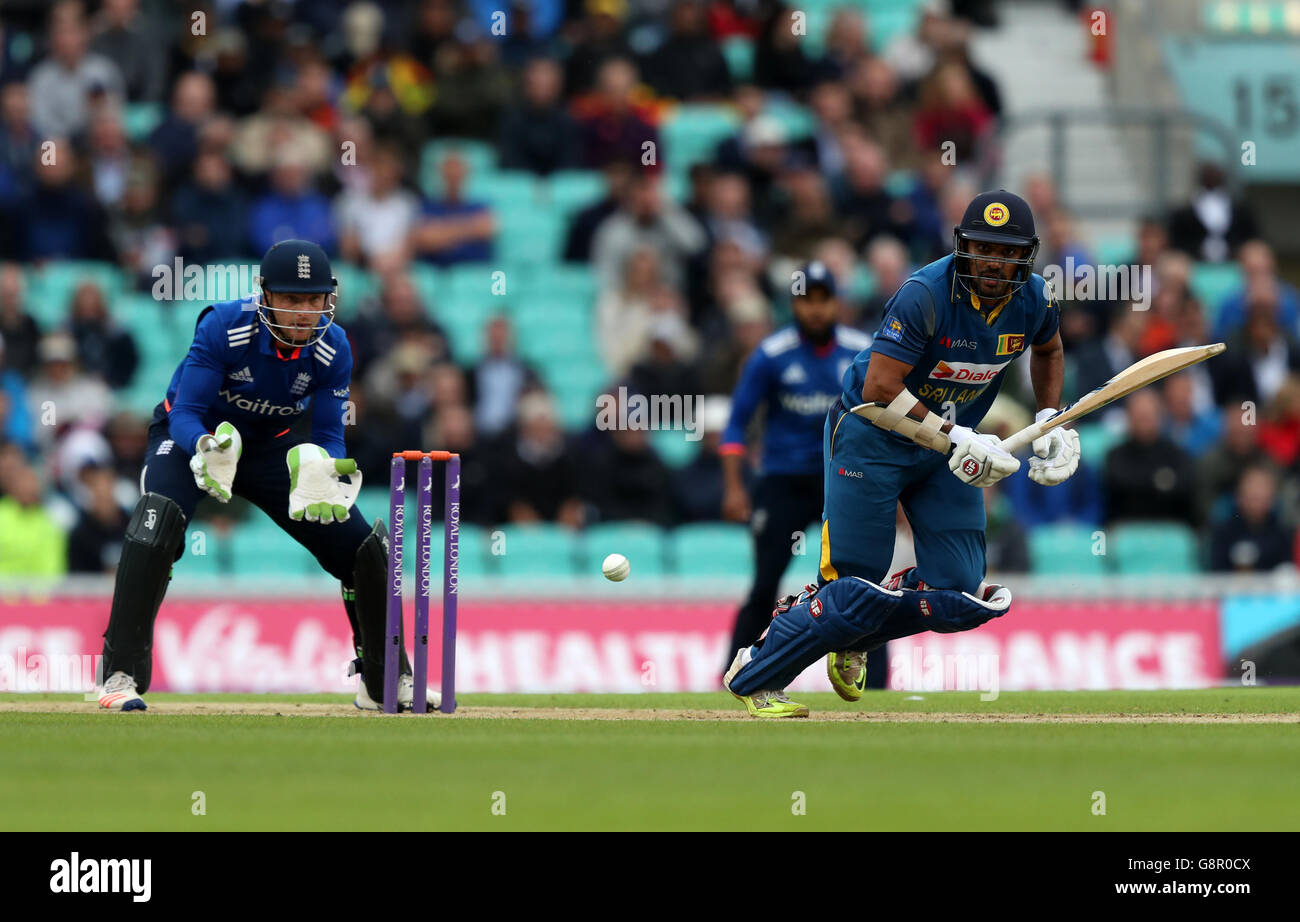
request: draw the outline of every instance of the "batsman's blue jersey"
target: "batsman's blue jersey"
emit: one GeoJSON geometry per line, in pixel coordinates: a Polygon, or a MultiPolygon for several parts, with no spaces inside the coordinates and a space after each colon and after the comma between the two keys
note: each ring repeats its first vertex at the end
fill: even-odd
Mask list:
{"type": "Polygon", "coordinates": [[[827,412],[839,394],[842,379],[857,354],[871,346],[870,335],[849,327],[837,325],[833,339],[821,348],[810,344],[793,325],[780,329],[763,340],[745,364],[733,395],[730,421],[723,434],[721,453],[743,452],[745,430],[759,406],[765,406],[767,411],[763,441],[762,468],[768,474],[816,475],[822,471],[821,434],[827,412]]]}
{"type": "Polygon", "coordinates": [[[882,323],[869,349],[858,355],[843,379],[843,402],[848,409],[862,403],[862,391],[870,355],[877,352],[914,366],[904,380],[906,388],[928,408],[943,417],[949,405],[954,412],[945,418],[974,429],[984,417],[999,390],[1002,373],[1021,352],[1051,340],[1059,328],[1059,306],[1052,296],[1049,284],[1037,274],[1010,296],[982,314],[980,300],[955,281],[953,256],[946,256],[918,270],[910,276],[887,303],[882,323]]]}
{"type": "Polygon", "coordinates": [[[185,451],[192,453],[198,437],[227,420],[238,429],[246,448],[251,442],[274,439],[310,409],[313,441],[336,458],[345,457],[343,419],[344,406],[350,395],[352,357],[345,333],[337,324],[329,327],[319,342],[282,354],[276,348],[276,343],[250,301],[234,301],[215,304],[202,312],[189,350],[171,379],[165,401],[171,438],[185,451]]]}

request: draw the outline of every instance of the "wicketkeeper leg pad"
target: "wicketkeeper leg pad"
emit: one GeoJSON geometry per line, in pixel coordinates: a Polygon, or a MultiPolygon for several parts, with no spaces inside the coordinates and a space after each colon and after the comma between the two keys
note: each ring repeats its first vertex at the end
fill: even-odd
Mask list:
{"type": "Polygon", "coordinates": [[[177,503],[162,494],[149,492],[139,500],[128,525],[116,575],[115,587],[108,626],[104,635],[103,680],[118,671],[126,672],[136,680],[138,692],[144,693],[148,688],[151,677],[153,626],[170,578],[172,565],[181,555],[187,519],[177,503]]]}

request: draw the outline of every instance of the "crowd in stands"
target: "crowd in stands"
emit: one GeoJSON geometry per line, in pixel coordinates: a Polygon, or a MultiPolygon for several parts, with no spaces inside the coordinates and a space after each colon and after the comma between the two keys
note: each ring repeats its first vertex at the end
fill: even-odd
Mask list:
{"type": "MultiPolygon", "coordinates": [[[[275,240],[304,237],[381,280],[345,326],[353,346],[355,419],[347,445],[372,483],[383,483],[394,444],[436,446],[464,454],[464,519],[477,523],[551,521],[574,527],[624,518],[669,525],[720,518],[721,482],[715,446],[742,361],[786,317],[781,273],[804,259],[823,258],[841,280],[844,322],[875,333],[888,298],[910,271],[952,251],[951,230],[979,186],[1002,106],[998,85],[968,54],[974,25],[942,3],[925,3],[915,30],[877,48],[869,16],[851,3],[835,11],[815,51],[789,29],[791,8],[770,0],[513,0],[505,36],[492,31],[497,4],[476,1],[195,3],[207,16],[207,34],[193,35],[190,10],[126,0],[64,1],[0,9],[0,555],[0,574],[110,570],[137,491],[148,420],[117,399],[136,374],[142,348],[94,280],[76,286],[58,323],[37,323],[28,300],[28,274],[51,261],[107,261],[147,294],[157,265],[257,260],[275,240]],[[684,466],[669,466],[643,431],[566,430],[544,375],[521,357],[507,316],[486,323],[481,360],[457,364],[445,318],[412,281],[412,266],[492,265],[497,239],[513,217],[474,195],[474,163],[451,148],[423,178],[425,143],[451,137],[495,143],[498,167],[543,176],[582,169],[600,174],[606,194],[572,216],[558,251],[597,278],[590,332],[610,380],[640,394],[710,395],[699,452],[684,466]],[[690,170],[683,195],[673,197],[664,124],[682,104],[725,104],[740,127],[690,170]],[[151,130],[133,134],[125,113],[148,102],[164,109],[151,130]],[[774,107],[799,106],[812,130],[796,136],[774,107]],[[741,69],[721,49],[739,38],[753,55],[741,69]],[[940,144],[952,141],[957,167],[940,160],[940,144]]],[[[1229,347],[1220,359],[1135,395],[1097,421],[1078,473],[1065,487],[1040,488],[1020,473],[989,494],[991,566],[1004,572],[1027,569],[1026,531],[1062,521],[1102,527],[1134,519],[1179,521],[1200,533],[1207,570],[1265,570],[1296,560],[1300,501],[1300,295],[1279,276],[1275,255],[1219,167],[1206,166],[1190,201],[1141,223],[1128,262],[1154,267],[1155,292],[1145,310],[1126,302],[1063,301],[1068,400],[1154,350],[1222,339],[1229,347]],[[1243,282],[1216,304],[1201,303],[1190,282],[1196,265],[1237,263],[1243,282]]],[[[1038,266],[1095,259],[1045,175],[1026,188],[1044,242],[1038,266]]],[[[1033,406],[1025,368],[1014,370],[987,428],[1012,430],[1033,406]]]]}

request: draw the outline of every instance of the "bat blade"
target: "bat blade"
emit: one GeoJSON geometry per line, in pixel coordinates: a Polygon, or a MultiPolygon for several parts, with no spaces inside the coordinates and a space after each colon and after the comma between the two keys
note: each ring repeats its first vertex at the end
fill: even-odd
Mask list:
{"type": "Polygon", "coordinates": [[[1034,424],[1014,434],[1002,443],[1007,451],[1014,453],[1049,431],[1087,415],[1147,385],[1206,360],[1223,352],[1226,347],[1222,342],[1203,346],[1183,347],[1161,351],[1145,358],[1123,370],[1103,384],[1042,423],[1034,424]]]}

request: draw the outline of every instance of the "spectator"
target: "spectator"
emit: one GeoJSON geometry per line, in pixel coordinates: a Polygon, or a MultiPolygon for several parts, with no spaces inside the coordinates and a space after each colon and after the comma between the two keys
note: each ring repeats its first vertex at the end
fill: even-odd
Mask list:
{"type": "Polygon", "coordinates": [[[737,173],[723,172],[713,176],[707,184],[703,213],[698,217],[712,244],[725,238],[741,246],[752,259],[760,259],[764,256],[767,246],[765,235],[761,232],[753,218],[749,188],[743,176],[737,173]]]}
{"type": "Polygon", "coordinates": [[[804,52],[802,38],[794,30],[794,10],[782,3],[775,3],[764,20],[761,33],[756,44],[754,58],[754,79],[757,85],[766,90],[798,94],[808,89],[816,71],[816,62],[810,61],[804,52]]]}
{"type": "Polygon", "coordinates": [[[119,206],[124,195],[132,161],[132,152],[121,121],[120,113],[112,109],[102,109],[93,116],[90,124],[88,158],[92,176],[92,188],[99,203],[107,209],[119,206]]]}
{"type": "Polygon", "coordinates": [[[170,188],[182,178],[189,169],[197,154],[200,128],[215,113],[215,91],[211,78],[205,73],[193,72],[182,75],[173,88],[171,107],[167,115],[151,134],[149,142],[161,169],[165,183],[170,188]]]}
{"type": "MultiPolygon", "coordinates": [[[[730,398],[724,395],[713,395],[705,398],[700,408],[697,423],[702,434],[698,452],[690,462],[672,475],[678,523],[721,520],[721,509],[724,490],[724,475],[718,451],[722,433],[730,417],[730,398]]],[[[742,471],[747,495],[752,490],[752,471],[747,465],[742,471]]]]}
{"type": "Polygon", "coordinates": [[[498,37],[477,35],[443,48],[434,59],[434,71],[437,90],[430,120],[439,135],[493,140],[496,128],[513,94],[513,81],[510,73],[500,62],[498,52],[498,37]]]}
{"type": "Polygon", "coordinates": [[[649,355],[631,369],[628,382],[630,392],[652,397],[661,395],[694,399],[700,392],[699,376],[694,363],[695,336],[679,314],[662,312],[649,323],[648,335],[650,346],[649,355]]]}
{"type": "Polygon", "coordinates": [[[603,222],[617,211],[628,194],[634,174],[633,166],[619,161],[615,161],[606,165],[603,170],[606,192],[601,200],[573,214],[566,236],[563,258],[566,263],[588,263],[591,258],[591,248],[596,231],[603,222]]]}
{"type": "Polygon", "coordinates": [[[498,315],[490,320],[486,327],[486,348],[484,356],[472,371],[474,402],[474,420],[477,431],[490,438],[500,434],[513,424],[521,396],[527,391],[540,386],[540,380],[535,371],[522,361],[515,352],[511,326],[506,316],[498,315]]]}
{"type": "Polygon", "coordinates": [[[1171,246],[1186,253],[1194,259],[1209,262],[1224,262],[1232,258],[1241,244],[1258,236],[1258,226],[1253,211],[1245,201],[1233,196],[1227,185],[1227,173],[1221,165],[1205,162],[1199,167],[1197,186],[1189,203],[1173,211],[1169,220],[1169,237],[1171,246]]]}
{"type": "Polygon", "coordinates": [[[353,343],[354,379],[361,380],[367,375],[375,361],[389,355],[400,345],[414,343],[427,352],[434,363],[450,359],[450,349],[444,329],[428,315],[410,275],[394,269],[384,275],[378,298],[368,299],[355,319],[346,325],[353,343]]]}
{"type": "Polygon", "coordinates": [[[341,243],[341,254],[344,259],[369,265],[406,262],[406,248],[420,209],[418,196],[403,186],[403,159],[399,150],[388,144],[375,145],[368,188],[344,191],[336,200],[335,208],[341,243]]]}
{"type": "Polygon", "coordinates": [[[35,166],[36,183],[34,189],[18,205],[16,219],[22,230],[17,239],[17,254],[22,260],[71,259],[114,261],[112,246],[105,232],[107,221],[97,202],[76,181],[78,159],[66,141],[57,139],[54,147],[59,153],[51,162],[43,164],[38,157],[35,166]]]}
{"type": "Polygon", "coordinates": [[[1276,284],[1267,279],[1255,280],[1247,296],[1246,319],[1243,327],[1227,341],[1227,348],[1210,366],[1216,404],[1224,404],[1247,400],[1262,404],[1272,399],[1288,375],[1300,372],[1300,343],[1295,336],[1282,329],[1278,321],[1280,297],[1276,284]]]}
{"type": "Polygon", "coordinates": [[[1166,432],[1181,448],[1194,458],[1199,458],[1212,448],[1219,440],[1222,428],[1222,422],[1219,412],[1213,407],[1198,409],[1194,399],[1193,378],[1184,372],[1165,378],[1162,384],[1165,406],[1167,411],[1166,432]]]}
{"type": "Polygon", "coordinates": [[[248,204],[243,190],[234,182],[229,162],[218,151],[206,150],[199,153],[194,163],[192,180],[180,187],[172,198],[171,226],[175,229],[178,254],[187,262],[203,264],[252,254],[245,237],[248,204]]]}
{"type": "Polygon", "coordinates": [[[49,41],[50,54],[33,69],[28,80],[33,123],[42,138],[72,138],[88,128],[91,111],[91,97],[100,93],[118,105],[124,101],[124,82],[120,70],[108,57],[88,50],[88,36],[81,4],[74,1],[57,3],[50,13],[49,41]]]}
{"type": "Polygon", "coordinates": [[[883,319],[885,306],[909,275],[909,268],[907,251],[897,238],[886,234],[874,238],[867,248],[866,261],[872,276],[872,293],[864,304],[858,326],[865,331],[874,334],[883,319]]]}
{"type": "Polygon", "coordinates": [[[586,520],[581,495],[584,482],[590,482],[591,472],[585,460],[581,461],[563,433],[550,398],[544,392],[532,392],[520,400],[517,431],[507,442],[508,450],[504,456],[506,474],[500,479],[509,497],[507,517],[510,522],[552,521],[573,528],[581,527],[586,520]]]}
{"type": "MultiPolygon", "coordinates": [[[[848,75],[847,83],[851,96],[855,120],[864,130],[867,135],[883,148],[887,161],[899,169],[912,169],[919,165],[913,135],[915,115],[912,106],[901,96],[898,76],[883,58],[869,57],[858,61],[848,75]]],[[[928,159],[937,162],[938,157],[928,159]]]]}
{"type": "Polygon", "coordinates": [[[605,288],[616,285],[630,253],[639,247],[648,246],[656,250],[665,282],[680,291],[686,277],[686,262],[706,245],[705,234],[695,220],[674,202],[663,200],[659,175],[644,173],[634,180],[620,209],[602,223],[595,234],[592,249],[592,261],[601,284],[605,288]]]}
{"type": "MultiPolygon", "coordinates": [[[[473,413],[463,403],[441,407],[425,430],[424,444],[436,445],[445,450],[459,453],[461,457],[461,521],[484,525],[494,525],[507,519],[508,503],[500,486],[506,467],[501,440],[480,439],[474,428],[473,413]]],[[[432,509],[441,509],[445,500],[445,479],[435,476],[431,498],[432,509]]]]}
{"type": "Polygon", "coordinates": [[[83,467],[77,476],[89,495],[86,504],[80,509],[78,519],[69,536],[67,547],[67,571],[71,573],[112,574],[116,568],[130,515],[118,501],[115,494],[115,477],[111,467],[91,464],[83,467]]]}
{"type": "Polygon", "coordinates": [[[271,176],[270,190],[254,202],[250,210],[246,236],[255,253],[263,253],[274,244],[289,239],[305,239],[317,242],[330,256],[337,252],[337,240],[331,218],[329,201],[315,189],[305,159],[287,149],[280,154],[271,176]]]}
{"type": "Polygon", "coordinates": [[[444,157],[441,164],[442,191],[440,196],[426,200],[412,236],[412,247],[424,260],[440,266],[447,266],[468,262],[486,262],[492,258],[492,240],[496,232],[496,218],[487,204],[467,200],[464,196],[464,187],[469,167],[459,154],[451,153],[444,157]]]}
{"type": "Polygon", "coordinates": [[[131,509],[140,493],[139,474],[144,465],[147,451],[147,432],[149,421],[129,411],[119,411],[112,416],[106,425],[104,434],[110,446],[111,462],[118,479],[118,501],[131,509]]]}
{"type": "Polygon", "coordinates": [[[25,84],[13,81],[0,87],[0,173],[7,174],[11,186],[6,192],[5,198],[12,198],[31,180],[33,163],[43,139],[38,135],[32,122],[29,90],[25,84]]]}
{"type": "Polygon", "coordinates": [[[614,160],[622,160],[635,165],[647,165],[643,159],[650,144],[656,152],[656,161],[665,155],[659,149],[659,137],[649,109],[639,104],[635,99],[638,77],[635,66],[626,58],[612,58],[600,67],[594,92],[578,101],[573,108],[581,138],[583,164],[589,168],[599,168],[614,160]]]}
{"type": "Polygon", "coordinates": [[[1276,476],[1267,466],[1247,468],[1239,479],[1232,516],[1213,526],[1209,544],[1209,563],[1211,571],[1265,572],[1292,562],[1292,536],[1279,524],[1275,506],[1277,487],[1276,476]]]}
{"type": "Polygon", "coordinates": [[[1193,504],[1194,468],[1192,460],[1176,443],[1161,433],[1162,407],[1158,392],[1144,388],[1127,397],[1128,434],[1126,438],[1110,450],[1106,457],[1103,477],[1107,526],[1126,520],[1172,520],[1195,525],[1195,512],[1193,504]]]}
{"type": "Polygon", "coordinates": [[[846,217],[844,223],[847,239],[860,251],[881,233],[905,240],[911,238],[912,230],[905,222],[905,208],[885,188],[889,168],[882,147],[858,136],[845,144],[845,169],[843,179],[836,192],[838,212],[846,217]]]}
{"type": "Polygon", "coordinates": [[[220,111],[241,119],[255,113],[261,104],[261,84],[248,59],[248,41],[238,29],[224,28],[217,31],[211,38],[214,62],[211,75],[216,96],[216,108],[220,111]]]}
{"type": "Polygon", "coordinates": [[[25,305],[25,282],[22,269],[17,263],[10,262],[0,265],[0,332],[5,344],[5,368],[26,379],[34,373],[38,363],[38,349],[41,333],[37,323],[25,305]]]}
{"type": "Polygon", "coordinates": [[[954,26],[950,14],[950,4],[945,0],[927,0],[922,7],[922,16],[915,33],[900,36],[891,43],[885,53],[885,58],[902,81],[909,84],[918,82],[935,68],[938,54],[953,45],[954,26]]]}
{"type": "MultiPolygon", "coordinates": [[[[263,95],[261,110],[239,121],[229,152],[236,170],[247,175],[259,175],[274,171],[280,163],[290,159],[310,177],[320,176],[328,171],[339,155],[328,133],[298,111],[297,98],[291,86],[278,83],[268,87],[263,95]]],[[[376,125],[375,136],[381,135],[376,125]]],[[[376,96],[382,89],[375,89],[376,96]]]]}
{"type": "Polygon", "coordinates": [[[578,164],[578,150],[574,142],[577,130],[577,124],[564,108],[562,96],[562,72],[556,60],[539,56],[529,61],[522,74],[522,103],[507,110],[501,122],[498,143],[501,168],[525,170],[544,176],[558,170],[575,168],[578,164]]]}
{"type": "Polygon", "coordinates": [[[1248,415],[1231,406],[1223,412],[1223,438],[1200,458],[1197,463],[1196,508],[1199,522],[1214,522],[1224,517],[1221,503],[1235,492],[1241,472],[1251,467],[1269,463],[1268,457],[1258,445],[1258,426],[1254,414],[1248,415]]]}
{"type": "Polygon", "coordinates": [[[833,183],[841,179],[845,169],[844,135],[851,130],[856,133],[860,130],[852,121],[852,98],[847,88],[840,82],[825,80],[815,85],[810,94],[809,105],[817,121],[813,136],[810,141],[816,164],[827,180],[833,183]]]}
{"type": "Polygon", "coordinates": [[[646,81],[660,95],[683,101],[701,101],[714,100],[727,96],[731,89],[730,71],[719,47],[708,31],[703,0],[675,0],[669,14],[669,36],[644,60],[643,69],[646,81]]]}
{"type": "MultiPolygon", "coordinates": [[[[1071,370],[1074,383],[1072,400],[1088,393],[1137,361],[1139,345],[1146,320],[1146,314],[1132,309],[1127,303],[1114,307],[1108,333],[1102,339],[1083,342],[1073,353],[1067,353],[1067,368],[1071,370]]],[[[1111,416],[1108,412],[1102,418],[1111,416]]]]}
{"type": "Polygon", "coordinates": [[[826,55],[821,64],[821,71],[828,80],[845,81],[861,63],[874,59],[868,36],[868,26],[860,9],[842,7],[834,10],[825,34],[826,55]]]}
{"type": "Polygon", "coordinates": [[[749,186],[751,207],[756,221],[761,228],[772,228],[784,218],[786,207],[780,188],[780,181],[793,158],[784,125],[771,115],[757,115],[746,123],[738,137],[725,141],[718,148],[718,163],[721,169],[742,172],[749,186]]]}
{"type": "Polygon", "coordinates": [[[34,449],[31,415],[27,400],[26,385],[23,375],[7,367],[4,336],[0,334],[0,444],[8,443],[20,446],[25,453],[34,449]]]}
{"type": "Polygon", "coordinates": [[[1279,278],[1274,253],[1269,244],[1261,240],[1253,240],[1242,244],[1238,252],[1238,261],[1242,274],[1242,286],[1227,297],[1219,307],[1214,334],[1216,341],[1225,341],[1244,324],[1246,317],[1246,300],[1251,289],[1259,290],[1266,282],[1273,282],[1276,286],[1279,298],[1279,322],[1286,333],[1300,336],[1300,294],[1295,287],[1279,278]]]}
{"type": "Polygon", "coordinates": [[[671,524],[672,509],[663,499],[670,494],[671,474],[650,445],[648,430],[627,428],[601,433],[603,438],[596,440],[597,446],[586,455],[583,480],[590,498],[603,521],[638,520],[663,525],[671,524]]]}
{"type": "Polygon", "coordinates": [[[656,317],[665,314],[685,315],[685,307],[677,291],[664,283],[660,272],[657,252],[652,247],[640,247],[632,252],[627,259],[622,284],[602,292],[596,307],[597,340],[604,365],[616,376],[621,376],[650,352],[650,326],[656,317]]]}
{"type": "Polygon", "coordinates": [[[845,225],[837,215],[825,180],[815,169],[799,167],[786,172],[781,185],[789,199],[790,207],[786,220],[771,230],[771,247],[773,255],[801,262],[811,259],[816,246],[825,238],[845,236],[845,225]]]}
{"type": "Polygon", "coordinates": [[[110,388],[119,389],[126,387],[133,377],[138,363],[138,354],[132,335],[111,320],[102,290],[94,282],[84,282],[77,286],[73,296],[67,329],[74,339],[82,369],[88,373],[101,377],[110,388]]]}
{"type": "Polygon", "coordinates": [[[915,118],[916,145],[923,152],[938,154],[941,144],[953,144],[953,153],[958,163],[971,163],[976,159],[980,147],[993,127],[993,115],[979,95],[969,72],[959,61],[947,61],[937,67],[919,89],[919,104],[915,118]]]}
{"type": "Polygon", "coordinates": [[[586,15],[570,28],[572,49],[565,63],[565,95],[572,99],[592,90],[596,82],[596,75],[610,59],[631,59],[632,51],[623,34],[623,21],[627,13],[627,0],[583,0],[582,5],[586,15]]]}
{"type": "Polygon", "coordinates": [[[0,484],[0,563],[0,577],[59,577],[66,570],[66,536],[42,504],[42,484],[36,471],[29,466],[21,465],[8,472],[0,484]]]}
{"type": "Polygon", "coordinates": [[[35,429],[38,446],[43,449],[50,448],[56,432],[71,426],[84,425],[97,428],[109,417],[112,404],[111,393],[100,378],[81,372],[77,364],[76,341],[69,333],[50,333],[41,339],[39,350],[40,372],[30,384],[28,397],[32,415],[37,424],[35,429]]]}
{"type": "Polygon", "coordinates": [[[166,75],[166,58],[159,53],[160,37],[150,34],[140,14],[138,0],[104,0],[102,8],[93,21],[94,38],[91,42],[92,50],[112,61],[121,74],[126,98],[131,102],[153,102],[162,100],[166,75]]]}
{"type": "Polygon", "coordinates": [[[1259,420],[1258,444],[1267,456],[1283,468],[1291,467],[1300,455],[1300,378],[1289,374],[1283,381],[1274,396],[1264,408],[1259,420]]]}
{"type": "Polygon", "coordinates": [[[177,252],[176,237],[159,203],[158,177],[149,160],[140,159],[136,161],[128,175],[126,188],[120,209],[111,212],[110,237],[118,255],[118,262],[127,273],[134,275],[136,287],[147,289],[155,279],[154,268],[161,265],[171,265],[177,252]]]}

